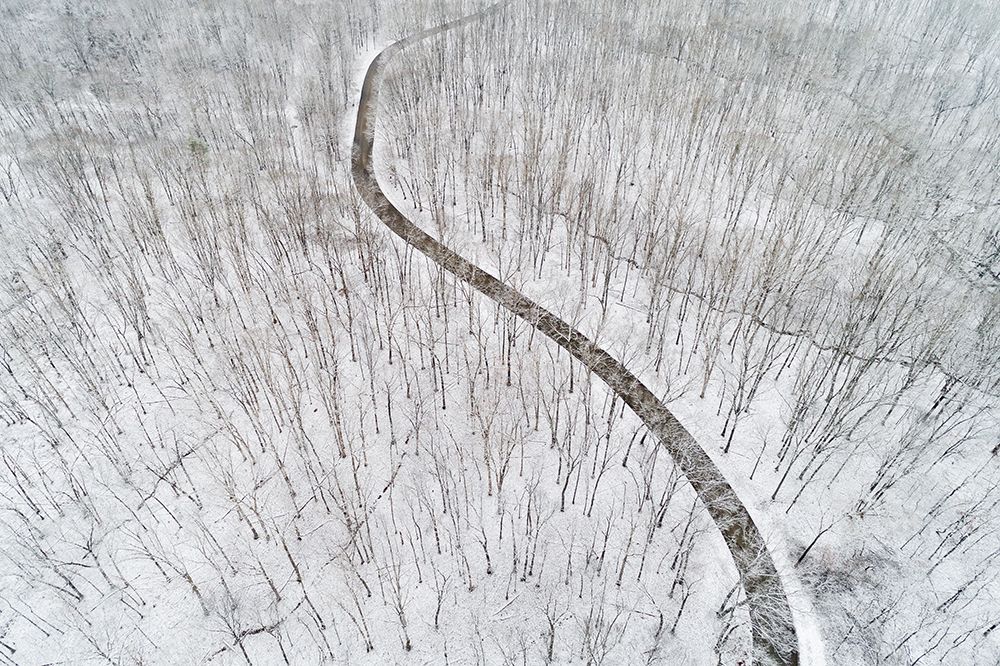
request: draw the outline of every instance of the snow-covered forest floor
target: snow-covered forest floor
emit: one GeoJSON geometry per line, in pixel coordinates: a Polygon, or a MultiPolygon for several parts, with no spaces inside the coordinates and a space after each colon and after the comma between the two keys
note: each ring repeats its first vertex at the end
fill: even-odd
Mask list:
{"type": "MultiPolygon", "coordinates": [[[[749,617],[735,567],[718,531],[668,455],[620,400],[554,344],[387,233],[351,185],[351,140],[361,77],[376,52],[395,39],[482,8],[482,4],[340,0],[333,3],[10,2],[0,7],[0,511],[0,663],[736,663],[749,659],[749,617]]],[[[383,89],[375,155],[380,180],[395,204],[437,238],[585,332],[655,390],[721,468],[766,535],[794,609],[803,663],[996,663],[1000,652],[1000,463],[1000,123],[1000,39],[978,3],[612,3],[513,2],[480,22],[413,46],[394,57],[383,89]]]]}

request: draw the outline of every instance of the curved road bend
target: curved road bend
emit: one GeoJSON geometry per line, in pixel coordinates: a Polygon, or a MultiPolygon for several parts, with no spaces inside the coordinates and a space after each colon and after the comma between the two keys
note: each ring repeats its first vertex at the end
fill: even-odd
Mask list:
{"type": "Polygon", "coordinates": [[[366,73],[359,105],[352,155],[352,172],[357,189],[367,204],[390,230],[443,268],[526,321],[564,348],[600,378],[627,403],[666,448],[701,499],[721,533],[731,553],[746,593],[750,615],[754,655],[762,663],[797,665],[799,661],[797,638],[786,596],[771,556],[758,529],[744,505],[709,456],[661,401],[621,363],[563,320],[462,257],[420,229],[390,202],[377,181],[372,160],[378,89],[381,75],[390,59],[407,46],[435,35],[472,23],[497,10],[498,4],[485,10],[417,33],[394,43],[377,55],[366,73]]]}

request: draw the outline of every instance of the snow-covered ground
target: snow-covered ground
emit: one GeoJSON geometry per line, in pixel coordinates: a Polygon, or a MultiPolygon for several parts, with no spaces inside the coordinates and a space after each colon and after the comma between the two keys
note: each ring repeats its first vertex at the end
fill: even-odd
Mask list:
{"type": "MultiPolygon", "coordinates": [[[[724,543],[670,462],[627,409],[559,350],[392,239],[351,189],[349,164],[355,107],[365,66],[384,44],[476,6],[392,2],[187,4],[7,2],[0,14],[0,474],[0,663],[741,663],[750,645],[748,617],[724,543]]],[[[974,1],[941,11],[867,2],[613,5],[585,0],[512,6],[480,26],[399,55],[385,93],[378,162],[395,201],[433,234],[588,333],[658,392],[713,457],[763,530],[792,605],[803,663],[996,663],[998,432],[996,230],[995,33],[974,1]],[[726,415],[759,367],[761,380],[735,425],[726,415]]]]}
{"type": "MultiPolygon", "coordinates": [[[[836,660],[955,658],[989,660],[996,653],[995,634],[981,604],[992,594],[994,538],[987,512],[997,467],[992,452],[997,432],[996,381],[986,369],[995,350],[996,290],[988,275],[973,276],[939,252],[931,227],[968,235],[972,248],[988,242],[989,217],[954,196],[925,207],[917,227],[907,216],[893,217],[925,196],[923,191],[865,216],[865,190],[855,194],[855,215],[832,209],[796,175],[790,200],[769,204],[775,186],[759,176],[740,218],[757,233],[775,209],[812,223],[814,238],[801,245],[822,262],[786,277],[794,307],[827,302],[822,318],[769,322],[779,341],[777,360],[739,420],[733,450],[718,459],[742,495],[761,498],[756,509],[791,563],[813,542],[809,558],[783,569],[791,587],[800,589],[804,655],[823,660],[822,633],[833,635],[825,650],[836,660]],[[791,477],[784,447],[776,447],[795,416],[795,394],[806,395],[817,360],[837,357],[834,337],[877,284],[881,291],[871,317],[913,318],[903,345],[885,346],[887,329],[864,331],[840,362],[867,382],[837,418],[854,419],[827,443],[819,430],[812,438],[825,448],[817,466],[799,464],[791,477]],[[912,553],[933,522],[939,534],[919,558],[912,553]],[[863,356],[892,349],[883,361],[871,364],[863,356]],[[944,227],[948,208],[960,223],[944,227]],[[910,510],[914,495],[927,514],[910,510]],[[963,515],[970,509],[978,516],[973,527],[963,515]],[[934,560],[946,551],[950,564],[934,560]]],[[[647,133],[628,108],[586,116],[586,102],[574,106],[573,93],[596,88],[576,83],[575,56],[603,62],[584,42],[571,42],[557,31],[568,22],[549,18],[557,33],[540,39],[545,58],[504,63],[502,69],[526,72],[524,90],[490,78],[476,102],[477,76],[498,70],[491,25],[474,37],[429,47],[397,71],[397,102],[388,101],[382,181],[397,186],[396,204],[422,219],[426,230],[570,321],[619,355],[646,383],[680,394],[670,406],[700,441],[727,443],[725,412],[741,369],[732,336],[747,322],[745,290],[759,287],[740,273],[727,294],[715,284],[731,260],[726,251],[694,245],[702,262],[685,263],[668,286],[667,308],[654,313],[656,268],[643,244],[654,210],[683,230],[684,215],[695,218],[696,240],[705,226],[723,248],[730,231],[701,223],[729,215],[731,209],[711,201],[740,195],[740,182],[727,182],[726,172],[688,170],[705,190],[678,179],[685,165],[631,174],[625,187],[615,183],[614,159],[593,158],[604,142],[629,165],[680,161],[647,133]],[[475,83],[451,88],[423,74],[430,62],[452,62],[457,74],[443,79],[475,83]],[[536,72],[561,70],[561,94],[550,98],[536,72]],[[452,164],[475,177],[464,180],[428,170],[428,164],[452,164]],[[569,154],[558,128],[567,116],[579,122],[569,154]],[[712,327],[720,328],[723,353],[707,355],[712,327]],[[662,202],[664,172],[673,197],[687,207],[662,202]],[[511,182],[498,183],[498,145],[511,182]],[[539,192],[538,202],[525,201],[524,191],[539,192]],[[602,290],[605,261],[612,267],[602,290]],[[572,163],[572,177],[558,170],[572,163]]],[[[914,140],[953,143],[951,163],[972,159],[943,180],[937,145],[921,146],[906,162],[915,179],[936,178],[938,191],[964,192],[981,167],[974,142],[934,127],[929,136],[913,111],[892,132],[911,132],[914,140]]],[[[649,84],[626,56],[619,66],[630,74],[606,77],[606,99],[632,101],[628,89],[640,82],[669,100],[678,83],[649,84]]],[[[808,106],[827,125],[851,116],[860,96],[875,99],[879,91],[863,88],[838,106],[808,106]]],[[[774,127],[784,140],[769,150],[794,150],[803,139],[824,139],[821,127],[774,127]]],[[[697,67],[696,57],[684,50],[685,57],[656,71],[697,67]]],[[[962,121],[988,136],[982,108],[962,121]]],[[[952,53],[941,52],[934,76],[946,73],[952,53]]],[[[737,249],[753,266],[754,247],[737,249]]],[[[995,178],[980,182],[985,191],[996,191],[995,178]]],[[[912,191],[914,180],[902,180],[898,192],[912,191]]],[[[859,122],[869,122],[875,114],[870,106],[859,122]]],[[[622,41],[649,45],[628,35],[622,41]]]]}

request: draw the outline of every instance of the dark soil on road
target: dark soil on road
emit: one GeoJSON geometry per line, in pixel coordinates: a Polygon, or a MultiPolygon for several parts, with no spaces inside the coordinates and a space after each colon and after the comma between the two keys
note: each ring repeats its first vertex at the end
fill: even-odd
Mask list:
{"type": "Polygon", "coordinates": [[[391,231],[443,268],[526,321],[565,349],[601,379],[626,402],[666,449],[699,496],[720,531],[731,553],[746,593],[751,623],[754,657],[757,662],[795,665],[799,663],[797,640],[791,613],[783,587],[763,538],[746,508],[718,468],[693,437],[658,398],[621,363],[559,317],[465,259],[423,231],[392,204],[379,186],[372,161],[378,90],[381,74],[389,60],[408,45],[479,20],[500,8],[496,7],[421,32],[394,43],[381,52],[370,65],[364,81],[359,105],[352,157],[352,171],[356,187],[367,204],[391,231]]]}

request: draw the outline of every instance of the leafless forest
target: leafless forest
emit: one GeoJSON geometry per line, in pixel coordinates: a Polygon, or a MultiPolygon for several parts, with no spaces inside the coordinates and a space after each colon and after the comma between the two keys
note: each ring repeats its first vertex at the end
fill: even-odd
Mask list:
{"type": "Polygon", "coordinates": [[[388,199],[430,236],[567,323],[632,372],[685,427],[760,530],[795,622],[783,658],[756,651],[754,613],[778,601],[754,596],[703,490],[624,398],[552,339],[390,233],[352,179],[352,145],[366,68],[392,42],[487,8],[474,0],[0,1],[0,665],[81,664],[792,664],[996,664],[1000,658],[1000,29],[992,3],[976,0],[633,0],[516,0],[400,49],[381,74],[372,166],[388,199]]]}

